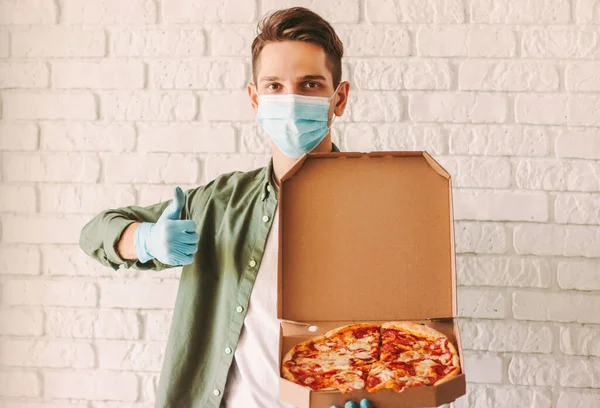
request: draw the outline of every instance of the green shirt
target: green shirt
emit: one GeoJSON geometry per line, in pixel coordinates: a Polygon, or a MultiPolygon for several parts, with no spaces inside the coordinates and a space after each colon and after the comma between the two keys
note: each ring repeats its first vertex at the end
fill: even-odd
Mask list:
{"type": "MultiPolygon", "coordinates": [[[[246,172],[238,171],[221,175],[207,184],[186,191],[186,203],[180,217],[196,221],[199,238],[199,248],[192,263],[183,267],[180,280],[155,404],[156,408],[216,408],[220,406],[229,370],[243,325],[252,289],[259,269],[277,205],[277,198],[273,176],[273,162],[271,157],[268,166],[246,172]]],[[[122,265],[128,268],[161,270],[170,267],[156,260],[145,262],[121,259],[115,248],[124,229],[134,221],[156,222],[162,212],[169,204],[169,200],[146,207],[131,206],[108,210],[99,214],[84,226],[79,241],[80,246],[89,256],[116,270],[122,265]]],[[[332,151],[340,152],[334,143],[332,151]]]]}

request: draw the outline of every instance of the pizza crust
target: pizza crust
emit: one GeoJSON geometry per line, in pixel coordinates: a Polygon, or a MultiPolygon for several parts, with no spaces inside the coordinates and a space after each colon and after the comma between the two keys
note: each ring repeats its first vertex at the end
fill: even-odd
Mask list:
{"type": "Polygon", "coordinates": [[[394,321],[382,324],[383,329],[387,328],[403,330],[415,334],[415,335],[425,337],[432,340],[441,337],[448,337],[440,332],[426,325],[409,322],[394,321]]]}

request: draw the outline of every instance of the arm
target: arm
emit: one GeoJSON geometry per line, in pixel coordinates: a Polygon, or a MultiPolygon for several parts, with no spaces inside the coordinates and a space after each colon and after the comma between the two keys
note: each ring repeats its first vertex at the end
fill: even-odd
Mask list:
{"type": "MultiPolygon", "coordinates": [[[[141,222],[156,223],[165,209],[170,205],[173,200],[167,200],[147,207],[131,206],[107,210],[97,215],[85,225],[80,234],[79,244],[84,252],[101,263],[116,270],[122,265],[128,268],[161,270],[172,266],[155,259],[142,263],[138,260],[134,247],[135,233],[141,222]]],[[[181,211],[181,220],[190,218],[190,210],[196,196],[202,193],[204,187],[199,187],[185,192],[185,204],[181,211]]]]}

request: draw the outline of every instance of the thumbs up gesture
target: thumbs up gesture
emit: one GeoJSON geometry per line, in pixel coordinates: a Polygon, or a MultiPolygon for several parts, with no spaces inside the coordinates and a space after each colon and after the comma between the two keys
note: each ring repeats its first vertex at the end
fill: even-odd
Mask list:
{"type": "Polygon", "coordinates": [[[155,258],[164,264],[174,266],[186,265],[191,263],[198,248],[199,235],[196,231],[196,223],[192,220],[180,220],[180,215],[185,203],[185,195],[180,187],[175,187],[174,192],[174,199],[165,209],[156,223],[141,222],[134,233],[134,249],[139,260],[143,263],[155,258]]]}

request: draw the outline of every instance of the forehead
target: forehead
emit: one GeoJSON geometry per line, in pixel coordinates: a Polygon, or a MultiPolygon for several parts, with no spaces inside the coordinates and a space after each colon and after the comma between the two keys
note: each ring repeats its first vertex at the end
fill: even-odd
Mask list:
{"type": "Polygon", "coordinates": [[[305,75],[315,75],[319,74],[325,76],[328,80],[332,80],[331,74],[326,65],[326,55],[323,49],[317,44],[301,41],[281,41],[266,44],[261,52],[258,63],[257,79],[260,81],[262,77],[271,76],[276,76],[282,78],[299,77],[305,75]]]}

